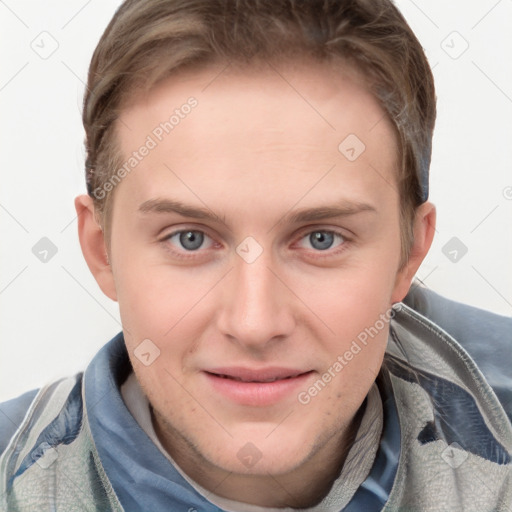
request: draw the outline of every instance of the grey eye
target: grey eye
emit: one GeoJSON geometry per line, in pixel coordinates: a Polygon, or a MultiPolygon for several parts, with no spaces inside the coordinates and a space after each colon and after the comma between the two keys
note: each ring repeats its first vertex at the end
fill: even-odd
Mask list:
{"type": "Polygon", "coordinates": [[[321,250],[326,250],[332,247],[335,239],[335,234],[330,232],[324,231],[318,231],[312,232],[309,236],[309,241],[311,245],[314,249],[321,250]]]}
{"type": "Polygon", "coordinates": [[[179,241],[182,247],[187,250],[192,251],[199,249],[202,245],[204,241],[204,233],[197,231],[185,231],[178,233],[179,237],[179,241]]]}

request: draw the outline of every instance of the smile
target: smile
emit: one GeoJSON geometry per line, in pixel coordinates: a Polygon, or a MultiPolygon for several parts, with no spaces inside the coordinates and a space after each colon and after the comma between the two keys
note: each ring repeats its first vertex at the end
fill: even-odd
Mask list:
{"type": "Polygon", "coordinates": [[[297,391],[314,372],[311,370],[307,371],[273,368],[258,370],[252,370],[241,368],[230,368],[228,369],[216,369],[203,372],[210,387],[219,395],[241,405],[256,406],[269,406],[295,396],[297,391]]]}

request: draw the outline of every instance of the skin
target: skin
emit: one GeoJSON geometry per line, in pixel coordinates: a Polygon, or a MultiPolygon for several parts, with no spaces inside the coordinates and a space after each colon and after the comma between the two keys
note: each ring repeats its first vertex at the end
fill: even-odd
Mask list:
{"type": "Polygon", "coordinates": [[[153,408],[154,428],[166,449],[187,474],[208,490],[231,499],[264,506],[309,506],[322,499],[339,472],[358,423],[356,415],[381,366],[388,334],[388,324],[305,406],[298,401],[296,392],[306,390],[350,347],[351,341],[406,295],[412,279],[432,242],[436,209],[429,202],[418,208],[414,226],[415,239],[407,265],[400,267],[399,199],[396,186],[396,138],[381,108],[355,75],[321,64],[292,64],[255,70],[214,67],[181,74],[159,84],[147,94],[138,94],[124,109],[116,132],[124,156],[140,147],[154,128],[193,95],[199,103],[116,187],[112,212],[110,246],[106,248],[103,228],[97,223],[91,197],[76,198],[81,246],[87,263],[104,293],[119,304],[127,348],[136,375],[153,408]],[[220,366],[268,367],[277,366],[311,371],[303,387],[270,406],[240,405],[213,390],[202,370],[220,366]],[[354,162],[349,161],[337,148],[348,134],[356,134],[367,148],[354,162]],[[183,249],[176,231],[197,230],[208,234],[203,246],[194,251],[183,249]],[[159,358],[146,367],[133,354],[143,339],[149,339],[161,350],[159,358]],[[255,261],[249,264],[235,252],[238,245],[251,235],[263,251],[255,261]],[[198,217],[172,211],[169,204],[158,212],[149,207],[168,200],[202,210],[211,216],[198,217]],[[248,468],[237,454],[250,441],[261,459],[248,468]],[[331,248],[321,250],[310,241],[312,231],[324,237],[335,231],[331,248]],[[318,219],[326,207],[341,210],[318,219]]]}

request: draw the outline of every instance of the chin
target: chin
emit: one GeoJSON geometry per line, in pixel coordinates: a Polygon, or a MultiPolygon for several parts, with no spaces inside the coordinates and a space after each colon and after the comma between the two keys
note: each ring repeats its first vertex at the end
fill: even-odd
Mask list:
{"type": "Polygon", "coordinates": [[[253,445],[246,443],[239,451],[226,454],[219,460],[213,461],[217,466],[229,472],[247,475],[259,476],[267,476],[270,474],[274,476],[289,474],[301,466],[308,457],[306,454],[295,451],[289,454],[287,450],[255,450],[253,445]],[[250,450],[254,455],[247,455],[250,450]],[[243,456],[240,452],[244,452],[243,456]]]}
{"type": "Polygon", "coordinates": [[[276,475],[289,473],[301,466],[313,454],[314,446],[304,441],[312,438],[305,433],[291,436],[289,431],[281,435],[274,432],[269,435],[269,428],[261,429],[257,433],[253,427],[251,435],[236,435],[229,443],[229,449],[221,452],[211,450],[212,444],[206,446],[202,455],[213,464],[227,471],[250,475],[276,475]]]}

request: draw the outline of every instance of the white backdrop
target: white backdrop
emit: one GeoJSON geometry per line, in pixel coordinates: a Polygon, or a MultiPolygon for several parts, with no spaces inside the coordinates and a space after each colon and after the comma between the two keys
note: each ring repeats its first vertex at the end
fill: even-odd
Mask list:
{"type": "MultiPolygon", "coordinates": [[[[0,402],[51,380],[83,369],[99,347],[120,330],[117,305],[104,297],[86,267],[78,244],[73,198],[84,191],[82,133],[80,110],[88,65],[93,49],[120,1],[108,0],[1,0],[0,5],[0,139],[1,143],[0,230],[2,235],[0,255],[0,402]]],[[[438,207],[438,231],[433,247],[418,275],[432,289],[457,300],[505,315],[512,315],[512,71],[511,0],[401,0],[396,2],[422,42],[435,73],[438,96],[438,117],[431,174],[431,199],[438,207]]]]}

